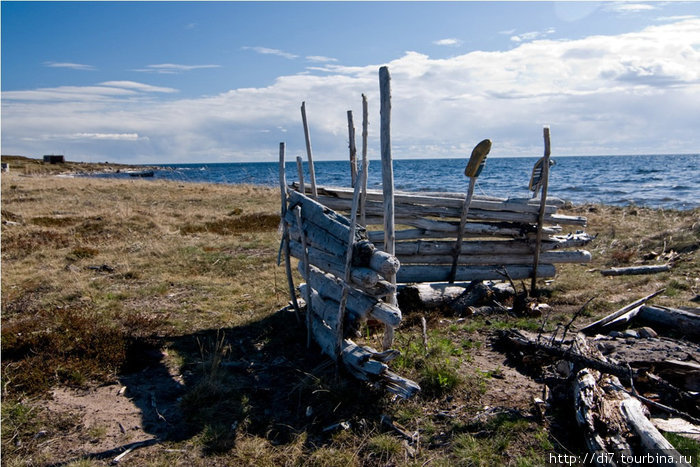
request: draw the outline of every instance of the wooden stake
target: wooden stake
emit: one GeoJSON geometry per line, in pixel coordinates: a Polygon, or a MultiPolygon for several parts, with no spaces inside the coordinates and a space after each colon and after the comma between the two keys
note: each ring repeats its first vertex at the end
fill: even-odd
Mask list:
{"type": "Polygon", "coordinates": [[[362,172],[354,191],[351,215],[350,220],[350,226],[348,234],[348,246],[345,261],[345,270],[343,288],[338,313],[337,330],[336,354],[338,357],[337,362],[341,361],[342,342],[344,338],[343,333],[343,326],[346,306],[351,278],[351,269],[353,253],[353,247],[355,243],[355,229],[357,218],[357,210],[359,203],[359,195],[361,190],[362,180],[366,174],[362,172]]]}
{"type": "Polygon", "coordinates": [[[303,172],[302,160],[303,159],[299,156],[296,157],[297,168],[299,183],[299,188],[301,193],[305,193],[305,188],[303,172]]]}
{"type": "Polygon", "coordinates": [[[285,266],[291,301],[297,318],[297,322],[301,323],[299,306],[296,298],[291,266],[291,257],[289,243],[289,231],[287,223],[284,220],[287,210],[287,190],[285,168],[285,143],[281,141],[279,149],[279,174],[281,194],[281,217],[283,225],[283,233],[282,240],[285,256],[285,266]]]}
{"type": "MultiPolygon", "coordinates": [[[[380,140],[382,167],[382,180],[384,204],[384,251],[393,256],[395,251],[394,194],[394,182],[391,149],[390,129],[391,119],[391,99],[390,76],[388,67],[384,66],[379,69],[380,91],[380,140]]],[[[393,341],[393,328],[386,326],[383,344],[384,350],[388,349],[393,341]]],[[[392,294],[387,297],[389,304],[397,306],[396,294],[392,294]]],[[[396,274],[386,278],[392,285],[396,285],[396,274]]]]}
{"type": "Polygon", "coordinates": [[[305,102],[302,102],[301,111],[307,152],[309,167],[309,171],[312,193],[311,193],[314,199],[318,196],[317,193],[316,182],[313,159],[310,136],[309,131],[306,114],[305,102]]]}
{"type": "Polygon", "coordinates": [[[531,284],[531,296],[536,296],[536,291],[537,271],[538,267],[542,238],[542,234],[545,212],[548,186],[549,164],[551,150],[550,145],[550,130],[548,126],[543,127],[544,145],[544,159],[542,165],[542,183],[540,204],[540,208],[537,225],[536,241],[533,262],[533,268],[531,284]]]}
{"type": "Polygon", "coordinates": [[[367,195],[368,166],[369,164],[367,152],[368,146],[368,105],[366,96],[362,93],[363,118],[362,129],[362,170],[365,174],[360,201],[360,224],[362,227],[366,227],[365,207],[367,195]]]}
{"type": "Polygon", "coordinates": [[[354,189],[356,183],[358,167],[357,166],[357,152],[355,138],[355,131],[352,111],[348,109],[347,114],[348,123],[349,141],[349,153],[351,176],[351,185],[354,189]]]}
{"type": "MultiPolygon", "coordinates": [[[[309,282],[310,272],[310,266],[306,236],[302,225],[301,206],[296,206],[294,210],[297,221],[297,225],[301,227],[299,228],[303,252],[303,257],[304,277],[307,282],[309,282]]],[[[307,340],[307,349],[310,348],[311,340],[311,333],[312,305],[311,300],[307,300],[306,308],[307,340]]]]}

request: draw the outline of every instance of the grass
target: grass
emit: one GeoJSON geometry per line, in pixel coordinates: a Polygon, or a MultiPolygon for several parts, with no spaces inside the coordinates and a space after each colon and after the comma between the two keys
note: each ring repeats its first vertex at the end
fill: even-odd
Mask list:
{"type": "MultiPolygon", "coordinates": [[[[410,319],[396,332],[396,347],[402,354],[390,364],[392,370],[420,382],[424,390],[412,400],[397,401],[344,375],[337,379],[332,364],[305,347],[305,332],[290,313],[277,313],[289,299],[283,268],[277,267],[279,191],[247,185],[184,184],[154,180],[115,180],[42,176],[38,172],[55,169],[27,162],[26,171],[16,165],[2,177],[2,446],[5,465],[32,465],[52,451],[56,456],[78,447],[65,445],[58,433],[75,431],[85,438],[102,438],[102,426],[82,426],[75,417],[47,412],[50,390],[60,385],[86,389],[119,381],[123,375],[149,368],[166,368],[182,377],[182,393],[172,406],[184,418],[166,448],[145,448],[132,454],[137,465],[443,465],[542,465],[545,453],[562,449],[545,426],[521,414],[509,413],[474,422],[488,401],[488,392],[504,375],[503,366],[481,367],[477,356],[488,349],[488,336],[496,330],[514,327],[537,331],[543,318],[498,315],[457,320],[429,317],[428,344],[424,346],[420,325],[410,319]],[[420,435],[420,450],[411,458],[402,438],[379,423],[382,413],[420,435]],[[323,430],[342,421],[348,422],[349,429],[323,430]]],[[[588,205],[572,208],[568,213],[588,216],[590,233],[599,235],[590,246],[594,260],[588,265],[562,265],[554,283],[539,283],[546,300],[553,308],[546,329],[564,325],[585,301],[595,296],[581,320],[587,322],[664,286],[668,291],[654,303],[673,306],[686,305],[698,292],[699,213],[588,205]],[[671,272],[652,276],[604,277],[593,271],[610,266],[662,261],[673,252],[679,255],[671,272]]],[[[362,338],[376,346],[380,335],[369,327],[362,338]]],[[[74,459],[67,465],[104,465],[103,461],[74,459]]]]}

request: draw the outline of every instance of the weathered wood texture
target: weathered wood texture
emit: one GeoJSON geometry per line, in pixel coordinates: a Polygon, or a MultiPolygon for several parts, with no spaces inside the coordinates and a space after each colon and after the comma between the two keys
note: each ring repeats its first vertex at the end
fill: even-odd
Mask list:
{"type": "Polygon", "coordinates": [[[661,265],[651,265],[630,267],[626,267],[605,269],[600,271],[603,276],[635,275],[649,274],[653,274],[670,271],[671,267],[669,264],[663,264],[661,265]]]}
{"type": "MultiPolygon", "coordinates": [[[[584,250],[564,251],[587,245],[594,238],[584,232],[562,234],[563,226],[581,227],[586,225],[586,217],[561,215],[556,212],[562,203],[559,199],[547,198],[543,204],[541,199],[506,199],[473,195],[470,201],[466,223],[462,230],[463,241],[456,252],[456,246],[460,239],[460,225],[465,203],[465,195],[458,193],[419,194],[402,192],[394,192],[394,224],[403,227],[387,235],[386,231],[371,231],[362,233],[380,249],[391,250],[391,245],[385,245],[386,237],[390,238],[394,248],[392,252],[402,265],[396,279],[398,283],[443,281],[451,278],[440,267],[446,264],[451,264],[455,254],[459,254],[458,269],[455,273],[455,280],[484,280],[505,278],[500,271],[504,265],[513,279],[532,278],[534,271],[533,265],[537,262],[537,277],[550,277],[555,275],[554,263],[588,263],[591,259],[590,253],[584,250]]],[[[368,190],[363,211],[367,225],[384,225],[388,220],[384,194],[377,190],[368,190]]],[[[352,192],[349,188],[318,187],[318,202],[327,208],[343,212],[350,210],[352,192]]],[[[293,240],[296,235],[292,225],[291,233],[293,240]]],[[[292,186],[299,190],[298,184],[292,186]]]]}
{"type": "MultiPolygon", "coordinates": [[[[379,299],[396,293],[396,287],[386,280],[398,273],[400,262],[392,255],[376,249],[367,239],[364,229],[356,224],[356,208],[350,220],[304,195],[292,190],[283,190],[282,220],[285,226],[285,245],[290,255],[300,259],[298,269],[307,282],[299,288],[307,304],[307,325],[313,339],[327,355],[344,366],[353,376],[380,386],[402,397],[409,397],[420,389],[416,383],[389,371],[385,362],[395,351],[379,353],[370,348],[358,346],[350,338],[362,321],[373,319],[383,322],[388,330],[400,325],[401,311],[396,307],[379,299]]],[[[359,197],[366,174],[364,170],[357,177],[354,204],[357,209],[359,197]]]]}

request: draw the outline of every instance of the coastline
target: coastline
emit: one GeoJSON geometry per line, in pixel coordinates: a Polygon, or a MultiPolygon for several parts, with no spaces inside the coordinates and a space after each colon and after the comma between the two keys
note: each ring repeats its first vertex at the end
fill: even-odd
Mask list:
{"type": "MultiPolygon", "coordinates": [[[[283,270],[275,264],[279,245],[279,189],[248,185],[17,174],[2,175],[2,298],[3,420],[12,430],[3,433],[3,455],[18,462],[69,461],[83,455],[179,431],[185,440],[168,442],[167,448],[180,452],[179,462],[195,465],[259,462],[284,463],[295,456],[301,464],[328,454],[323,446],[329,443],[338,459],[358,451],[368,463],[374,455],[366,440],[375,438],[380,427],[376,413],[387,413],[409,427],[417,423],[404,411],[453,411],[451,401],[429,396],[393,406],[368,389],[344,379],[341,386],[333,386],[332,366],[319,370],[324,361],[305,347],[305,335],[290,313],[279,312],[289,300],[283,270]],[[343,444],[322,430],[337,419],[365,420],[370,428],[345,431],[343,444]],[[229,369],[210,373],[214,360],[223,360],[229,369]],[[30,421],[16,418],[24,410],[34,414],[30,421]],[[156,404],[167,425],[154,414],[152,402],[156,404]],[[248,457],[253,447],[265,458],[248,457]],[[307,403],[317,415],[305,417],[307,403]],[[114,420],[128,429],[128,440],[114,420]],[[315,377],[300,380],[299,370],[315,377]],[[309,401],[295,411],[298,399],[309,401]],[[21,444],[10,442],[13,432],[21,444]],[[125,386],[127,398],[118,394],[125,386]]],[[[589,265],[563,264],[554,280],[543,285],[551,326],[567,323],[586,300],[595,299],[580,322],[588,322],[665,286],[655,305],[692,306],[698,293],[700,272],[700,208],[688,211],[584,204],[562,209],[562,213],[588,216],[587,232],[597,236],[589,248],[594,258],[589,265]],[[647,276],[603,277],[598,271],[607,267],[665,262],[675,257],[672,271],[647,276]]],[[[462,383],[452,395],[463,406],[455,417],[471,420],[487,405],[526,412],[541,387],[505,366],[488,343],[499,326],[538,329],[541,317],[472,319],[449,316],[429,317],[431,343],[454,338],[462,360],[475,359],[463,368],[462,383]],[[478,376],[499,369],[509,376],[503,380],[478,376]]],[[[509,452],[518,458],[547,452],[538,442],[548,432],[538,422],[521,420],[518,438],[508,440],[509,452]]],[[[397,331],[398,351],[411,352],[411,342],[420,342],[420,325],[410,320],[397,331]]],[[[146,446],[131,454],[133,463],[166,462],[170,456],[157,446],[146,446]]],[[[452,443],[423,448],[421,463],[432,457],[452,461],[452,443]]],[[[450,419],[430,418],[438,431],[451,431],[450,419]]],[[[495,427],[480,427],[496,437],[495,427]]]]}

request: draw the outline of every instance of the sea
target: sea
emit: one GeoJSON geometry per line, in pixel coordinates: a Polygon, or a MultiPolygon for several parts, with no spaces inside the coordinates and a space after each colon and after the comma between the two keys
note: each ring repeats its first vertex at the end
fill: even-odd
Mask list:
{"type": "MultiPolygon", "coordinates": [[[[700,154],[682,155],[586,156],[553,157],[554,164],[550,169],[548,195],[570,201],[575,204],[596,203],[618,206],[634,205],[655,208],[686,210],[700,207],[700,154]]],[[[279,186],[278,163],[274,162],[246,163],[163,164],[155,171],[153,179],[230,184],[245,183],[275,187],[279,186]]],[[[393,161],[394,183],[396,190],[415,192],[433,192],[440,191],[467,192],[469,181],[463,172],[468,159],[401,159],[393,161]]],[[[502,197],[530,197],[528,187],[536,157],[488,158],[476,184],[475,194],[502,197]]],[[[336,186],[350,186],[350,161],[313,161],[317,185],[336,186]]],[[[371,160],[369,166],[368,188],[381,189],[381,160],[371,160]]],[[[296,161],[285,163],[287,182],[298,181],[296,161]]],[[[93,176],[129,178],[127,173],[93,175],[93,176]]],[[[303,162],[304,180],[309,181],[308,165],[303,162]]]]}

